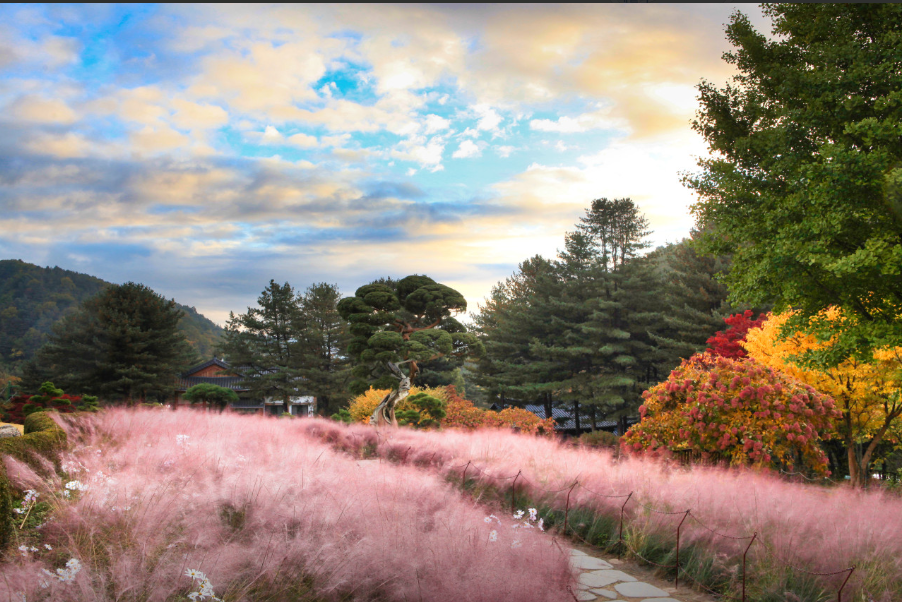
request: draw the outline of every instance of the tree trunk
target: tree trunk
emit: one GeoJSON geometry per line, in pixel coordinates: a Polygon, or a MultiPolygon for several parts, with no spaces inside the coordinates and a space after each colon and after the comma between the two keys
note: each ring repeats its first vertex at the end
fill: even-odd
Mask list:
{"type": "Polygon", "coordinates": [[[579,401],[574,401],[574,410],[575,426],[578,436],[581,430],[580,426],[579,405],[579,401]]]}
{"type": "Polygon", "coordinates": [[[591,428],[593,432],[597,430],[596,408],[594,404],[591,407],[591,428]]]}
{"type": "Polygon", "coordinates": [[[551,418],[553,414],[553,410],[551,400],[551,396],[549,392],[546,392],[544,398],[544,405],[545,417],[546,419],[551,418]]]}

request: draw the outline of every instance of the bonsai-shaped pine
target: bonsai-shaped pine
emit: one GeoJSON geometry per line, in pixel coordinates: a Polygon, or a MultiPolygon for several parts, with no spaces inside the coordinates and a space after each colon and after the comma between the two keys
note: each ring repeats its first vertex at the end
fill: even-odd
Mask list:
{"type": "Polygon", "coordinates": [[[227,405],[238,401],[238,395],[231,389],[208,383],[200,383],[189,388],[183,395],[184,399],[188,400],[192,405],[199,402],[213,406],[219,407],[221,413],[227,405]]]}
{"type": "Polygon", "coordinates": [[[416,409],[401,410],[396,414],[398,424],[402,426],[407,425],[413,426],[419,428],[434,427],[439,425],[441,420],[446,417],[445,402],[424,392],[421,392],[409,397],[408,400],[416,409]]]}
{"type": "Polygon", "coordinates": [[[352,394],[360,395],[370,388],[394,389],[399,379],[387,367],[389,362],[399,365],[405,363],[409,364],[409,377],[412,383],[419,371],[418,362],[425,362],[443,357],[455,358],[460,362],[464,356],[481,356],[485,352],[482,343],[459,322],[452,315],[466,310],[466,301],[461,293],[426,276],[410,275],[394,283],[373,283],[358,288],[354,297],[343,298],[338,305],[339,314],[350,323],[350,331],[354,338],[347,349],[355,364],[349,389],[352,394]]]}

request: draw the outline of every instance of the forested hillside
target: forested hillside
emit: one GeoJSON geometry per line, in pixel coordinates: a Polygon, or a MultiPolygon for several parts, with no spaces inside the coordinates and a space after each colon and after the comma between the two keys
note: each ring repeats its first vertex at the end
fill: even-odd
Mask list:
{"type": "MultiPolygon", "coordinates": [[[[65,315],[75,310],[81,302],[97,293],[110,284],[98,278],[57,267],[45,268],[18,260],[0,260],[0,368],[13,372],[20,363],[31,358],[46,340],[53,324],[65,315]]],[[[201,357],[209,357],[222,332],[221,328],[191,307],[178,305],[179,309],[186,313],[178,326],[193,347],[201,357]]]]}

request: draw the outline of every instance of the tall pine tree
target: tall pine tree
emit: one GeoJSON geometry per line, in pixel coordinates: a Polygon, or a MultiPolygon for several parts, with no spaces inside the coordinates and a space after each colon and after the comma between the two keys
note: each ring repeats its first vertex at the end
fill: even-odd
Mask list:
{"type": "Polygon", "coordinates": [[[23,381],[24,390],[36,390],[41,382],[50,380],[72,393],[99,395],[109,400],[123,399],[130,402],[152,396],[164,397],[171,393],[172,382],[177,373],[197,358],[178,326],[183,313],[178,310],[174,301],[168,301],[144,285],[129,283],[111,286],[83,303],[77,311],[62,319],[55,327],[49,341],[25,367],[23,381]]]}
{"type": "Polygon", "coordinates": [[[347,328],[347,323],[340,317],[337,308],[341,295],[336,285],[324,283],[316,283],[307,288],[300,300],[301,321],[302,327],[301,372],[305,380],[306,389],[317,397],[318,410],[321,414],[330,415],[338,410],[348,397],[346,390],[350,373],[349,359],[345,352],[351,338],[347,328]]]}

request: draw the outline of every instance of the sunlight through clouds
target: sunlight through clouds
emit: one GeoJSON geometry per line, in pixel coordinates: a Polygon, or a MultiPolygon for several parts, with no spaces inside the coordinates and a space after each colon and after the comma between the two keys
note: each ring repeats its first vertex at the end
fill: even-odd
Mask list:
{"type": "MultiPolygon", "coordinates": [[[[534,254],[553,255],[592,198],[631,196],[651,219],[656,244],[689,234],[691,195],[680,184],[680,173],[693,169],[704,148],[690,127],[700,79],[722,82],[732,73],[720,56],[728,47],[723,31],[731,5],[615,5],[84,5],[3,5],[0,34],[0,255],[77,270],[115,281],[138,280],[221,321],[230,310],[248,306],[271,277],[303,288],[315,281],[337,282],[346,294],[374,277],[425,272],[464,291],[472,307],[521,261],[534,254]]],[[[760,30],[769,28],[757,8],[744,7],[760,30]]]]}

